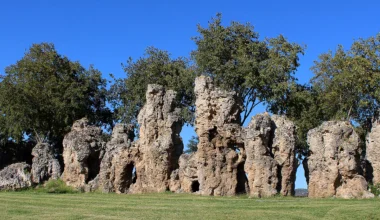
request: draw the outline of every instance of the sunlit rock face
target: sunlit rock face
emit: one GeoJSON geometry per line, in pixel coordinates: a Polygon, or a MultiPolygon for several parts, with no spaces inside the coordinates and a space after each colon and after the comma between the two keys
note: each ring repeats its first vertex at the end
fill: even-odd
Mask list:
{"type": "Polygon", "coordinates": [[[296,168],[295,149],[295,127],[293,123],[282,116],[273,115],[272,117],[267,113],[253,116],[248,126],[245,130],[245,140],[244,145],[246,154],[245,171],[247,174],[250,193],[251,197],[266,197],[273,196],[279,193],[285,196],[294,195],[294,185],[296,168]]]}
{"type": "Polygon", "coordinates": [[[107,143],[106,147],[106,151],[102,160],[100,167],[99,180],[99,184],[98,188],[103,192],[128,193],[130,186],[132,185],[136,178],[134,174],[134,166],[135,162],[138,158],[138,150],[132,143],[134,136],[134,128],[132,125],[122,124],[116,124],[112,132],[111,140],[107,143]]]}
{"type": "Polygon", "coordinates": [[[375,120],[377,121],[373,122],[371,131],[368,135],[366,141],[366,155],[367,165],[366,169],[369,174],[368,176],[369,176],[368,180],[374,184],[380,184],[380,124],[380,120],[375,120]]]}
{"type": "Polygon", "coordinates": [[[174,192],[195,193],[199,192],[199,185],[197,165],[197,160],[196,155],[195,153],[192,153],[188,154],[182,154],[180,158],[179,159],[179,169],[178,169],[172,173],[171,178],[170,187],[170,191],[174,192]]]}
{"type": "Polygon", "coordinates": [[[242,108],[241,103],[234,92],[229,92],[215,87],[210,77],[201,76],[196,79],[194,89],[196,97],[196,111],[195,130],[199,138],[198,149],[196,153],[196,159],[198,163],[198,171],[199,191],[201,195],[231,196],[241,192],[237,191],[240,189],[242,194],[245,189],[246,178],[244,178],[244,171],[239,173],[239,169],[243,171],[244,155],[243,141],[241,139],[240,115],[242,108]],[[238,182],[238,175],[243,175],[242,182],[238,182]]]}
{"type": "Polygon", "coordinates": [[[138,160],[135,161],[136,177],[136,181],[130,188],[130,193],[155,192],[162,192],[169,190],[170,178],[172,172],[178,168],[178,160],[183,151],[183,144],[180,135],[183,123],[182,119],[180,115],[181,111],[176,102],[176,92],[169,90],[166,91],[162,86],[149,84],[146,94],[146,103],[139,113],[138,118],[138,122],[140,126],[139,139],[134,144],[138,149],[138,160]]]}
{"type": "Polygon", "coordinates": [[[32,179],[33,183],[38,184],[40,184],[50,179],[57,179],[60,177],[61,173],[61,168],[59,162],[55,157],[54,155],[53,148],[50,144],[44,143],[39,143],[33,148],[32,153],[33,157],[32,164],[32,171],[31,169],[32,179]]]}
{"type": "Polygon", "coordinates": [[[84,118],[75,122],[72,127],[71,131],[64,137],[63,144],[63,158],[65,166],[64,171],[61,177],[66,184],[77,188],[85,188],[88,183],[96,178],[100,169],[100,165],[105,149],[105,142],[102,141],[102,132],[101,128],[89,125],[88,120],[84,118]]]}
{"type": "Polygon", "coordinates": [[[335,196],[341,198],[369,198],[374,196],[367,191],[367,183],[364,177],[359,175],[360,163],[360,156],[359,137],[350,123],[345,121],[329,121],[322,124],[322,125],[308,132],[308,143],[310,147],[310,155],[308,159],[309,183],[309,197],[315,198],[330,197],[335,196]]]}
{"type": "Polygon", "coordinates": [[[29,187],[32,186],[31,171],[31,166],[25,163],[15,163],[6,167],[0,171],[0,190],[13,190],[24,189],[29,187]]]}

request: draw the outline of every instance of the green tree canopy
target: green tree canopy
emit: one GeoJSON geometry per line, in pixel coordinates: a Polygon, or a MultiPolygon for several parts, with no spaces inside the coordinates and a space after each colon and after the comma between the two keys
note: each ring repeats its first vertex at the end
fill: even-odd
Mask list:
{"type": "Polygon", "coordinates": [[[13,65],[8,66],[5,70],[5,75],[1,76],[0,89],[0,111],[2,116],[3,134],[13,140],[18,141],[22,140],[26,136],[33,140],[40,139],[58,143],[69,130],[74,121],[83,117],[87,117],[93,122],[97,122],[98,124],[109,123],[111,118],[111,111],[105,106],[106,96],[106,81],[101,77],[101,73],[91,66],[87,69],[83,68],[80,63],[71,61],[66,57],[58,54],[53,44],[45,43],[33,44],[29,50],[25,53],[24,57],[13,65]]]}
{"type": "Polygon", "coordinates": [[[380,33],[377,36],[366,39],[360,39],[354,42],[349,50],[344,50],[343,46],[339,46],[335,52],[330,51],[321,55],[312,68],[314,76],[311,80],[309,85],[300,85],[294,84],[282,99],[271,105],[271,111],[277,113],[286,115],[296,123],[298,139],[297,143],[298,148],[301,153],[307,154],[308,147],[306,142],[307,134],[309,130],[318,126],[324,121],[331,120],[347,120],[355,123],[357,131],[363,140],[370,128],[372,119],[377,118],[380,105],[380,33]]]}
{"type": "Polygon", "coordinates": [[[168,52],[152,47],[148,47],[145,52],[144,56],[135,61],[131,57],[123,67],[126,74],[126,79],[116,79],[110,90],[111,103],[113,104],[118,122],[119,121],[136,124],[137,116],[140,110],[143,106],[146,100],[145,95],[148,84],[158,84],[163,86],[167,89],[171,89],[177,92],[177,99],[182,108],[182,115],[185,122],[191,123],[193,119],[193,105],[194,99],[193,86],[195,78],[195,73],[189,65],[189,61],[185,58],[180,57],[173,60],[168,52]]]}
{"type": "Polygon", "coordinates": [[[192,56],[196,63],[200,73],[211,76],[218,86],[227,89],[233,89],[244,102],[242,125],[254,108],[254,107],[261,103],[265,103],[270,106],[278,99],[282,98],[289,90],[290,85],[295,81],[294,73],[299,65],[299,54],[303,54],[303,47],[297,44],[288,42],[282,35],[275,38],[260,40],[258,33],[254,31],[254,27],[248,23],[244,24],[237,22],[232,22],[230,26],[224,27],[222,24],[222,17],[219,13],[209,24],[206,29],[198,25],[198,31],[200,36],[193,38],[197,46],[196,50],[192,52],[192,56]]]}
{"type": "Polygon", "coordinates": [[[339,46],[335,53],[331,52],[325,53],[319,56],[319,59],[312,68],[315,75],[310,82],[319,95],[320,104],[323,112],[329,119],[346,120],[353,120],[363,126],[367,130],[370,126],[371,119],[378,116],[378,112],[380,104],[380,32],[377,36],[366,39],[360,39],[354,42],[349,50],[345,51],[342,46],[339,46]]]}

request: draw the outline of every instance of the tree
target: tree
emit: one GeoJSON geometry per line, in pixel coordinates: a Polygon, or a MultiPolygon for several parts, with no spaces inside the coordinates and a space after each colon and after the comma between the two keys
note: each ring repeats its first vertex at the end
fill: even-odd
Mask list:
{"type": "Polygon", "coordinates": [[[322,111],[320,107],[319,98],[319,94],[309,85],[302,85],[294,83],[289,87],[289,91],[280,99],[278,99],[270,105],[270,111],[276,114],[288,116],[287,117],[295,123],[296,129],[296,149],[298,157],[306,156],[308,152],[307,136],[307,132],[312,129],[320,125],[324,121],[329,119],[322,111]]]}
{"type": "Polygon", "coordinates": [[[366,39],[360,39],[354,42],[349,50],[345,51],[343,47],[339,46],[335,53],[330,52],[320,55],[318,60],[312,68],[315,75],[311,81],[313,89],[317,91],[323,113],[330,119],[345,120],[354,121],[360,125],[366,130],[370,129],[372,119],[377,118],[380,105],[380,32],[377,36],[366,39]]]}
{"type": "Polygon", "coordinates": [[[74,121],[83,117],[87,117],[91,122],[96,122],[100,125],[110,123],[111,119],[111,112],[106,106],[106,81],[101,77],[101,73],[91,66],[87,69],[83,68],[80,63],[71,61],[66,57],[59,54],[55,49],[54,44],[44,43],[32,45],[28,52],[25,53],[24,57],[13,65],[8,66],[5,70],[5,75],[1,76],[0,89],[0,111],[3,118],[3,131],[5,135],[15,141],[20,141],[26,137],[32,140],[48,141],[54,143],[60,144],[63,137],[69,130],[74,121]]]}
{"type": "Polygon", "coordinates": [[[364,143],[366,133],[370,130],[372,120],[378,117],[380,94],[380,33],[375,37],[371,37],[367,39],[360,39],[354,42],[349,50],[345,51],[340,45],[334,53],[330,51],[319,56],[319,60],[315,61],[315,65],[311,68],[315,75],[311,80],[309,85],[301,85],[295,84],[289,88],[289,91],[285,93],[283,97],[271,105],[271,111],[280,114],[285,114],[296,123],[297,131],[297,149],[301,154],[306,155],[308,150],[307,141],[307,131],[318,126],[324,121],[333,120],[346,120],[354,123],[356,130],[364,143]]]}
{"type": "Polygon", "coordinates": [[[218,15],[209,22],[208,28],[204,28],[198,25],[198,31],[200,36],[193,38],[197,46],[196,50],[192,52],[192,57],[196,62],[199,72],[212,77],[217,85],[226,89],[235,91],[244,103],[243,115],[241,123],[242,125],[255,107],[261,103],[265,103],[271,105],[277,99],[285,94],[289,87],[295,80],[294,73],[299,65],[299,54],[303,54],[303,47],[297,44],[288,42],[282,35],[275,38],[260,40],[259,35],[249,23],[243,24],[236,22],[232,22],[231,25],[226,27],[222,26],[222,18],[221,14],[216,14],[218,15]]]}
{"type": "Polygon", "coordinates": [[[189,63],[187,59],[180,57],[173,60],[168,52],[152,47],[148,47],[144,55],[135,62],[131,57],[123,67],[127,77],[124,79],[116,79],[110,90],[111,102],[115,110],[117,119],[119,121],[137,124],[137,116],[140,110],[143,106],[146,100],[145,95],[148,84],[158,84],[163,86],[167,89],[171,89],[177,92],[177,100],[180,104],[182,109],[182,116],[185,122],[192,123],[194,110],[193,108],[194,98],[193,85],[195,78],[195,73],[189,65],[189,63]]]}
{"type": "Polygon", "coordinates": [[[187,145],[187,147],[188,149],[184,152],[189,154],[190,153],[196,152],[198,148],[197,147],[199,141],[198,137],[192,136],[187,145]]]}

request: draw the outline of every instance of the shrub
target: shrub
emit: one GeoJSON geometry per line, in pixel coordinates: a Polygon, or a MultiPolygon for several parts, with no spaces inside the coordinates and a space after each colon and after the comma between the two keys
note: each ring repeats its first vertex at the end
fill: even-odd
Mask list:
{"type": "Polygon", "coordinates": [[[65,182],[60,179],[56,179],[58,180],[50,180],[47,182],[45,184],[41,189],[41,191],[49,193],[75,193],[79,192],[75,189],[71,187],[66,185],[65,182]]]}
{"type": "Polygon", "coordinates": [[[369,184],[369,191],[375,195],[376,197],[380,195],[380,185],[379,183],[374,185],[373,184],[369,184]]]}

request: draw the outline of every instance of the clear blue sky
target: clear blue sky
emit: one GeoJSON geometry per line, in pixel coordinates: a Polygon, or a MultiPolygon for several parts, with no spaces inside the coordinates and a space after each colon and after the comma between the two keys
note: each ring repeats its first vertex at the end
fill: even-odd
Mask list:
{"type": "MultiPolygon", "coordinates": [[[[347,49],[355,38],[374,36],[380,31],[379,15],[380,1],[376,0],[364,0],[360,1],[348,0],[320,0],[316,1],[286,0],[272,0],[262,1],[250,0],[242,1],[238,0],[232,1],[219,0],[211,1],[195,1],[165,0],[158,1],[98,0],[68,0],[64,1],[42,0],[3,0],[0,5],[0,74],[4,73],[4,68],[20,59],[32,43],[49,42],[54,43],[58,52],[67,56],[73,60],[78,60],[86,67],[93,63],[107,78],[110,72],[117,77],[125,77],[120,64],[125,62],[128,57],[137,58],[142,55],[146,47],[151,46],[170,51],[173,56],[189,56],[190,51],[196,48],[190,37],[197,35],[196,24],[206,26],[208,21],[219,11],[223,14],[224,24],[229,24],[232,20],[242,22],[250,22],[260,34],[261,38],[272,37],[282,34],[291,41],[307,45],[306,53],[301,59],[301,66],[296,75],[303,84],[313,76],[309,69],[320,54],[329,50],[334,50],[340,43],[347,49]]],[[[306,187],[302,169],[298,169],[296,187],[306,187]]],[[[194,134],[193,130],[187,126],[182,133],[185,143],[194,134]]],[[[262,107],[255,110],[255,113],[265,111],[262,107]]]]}

